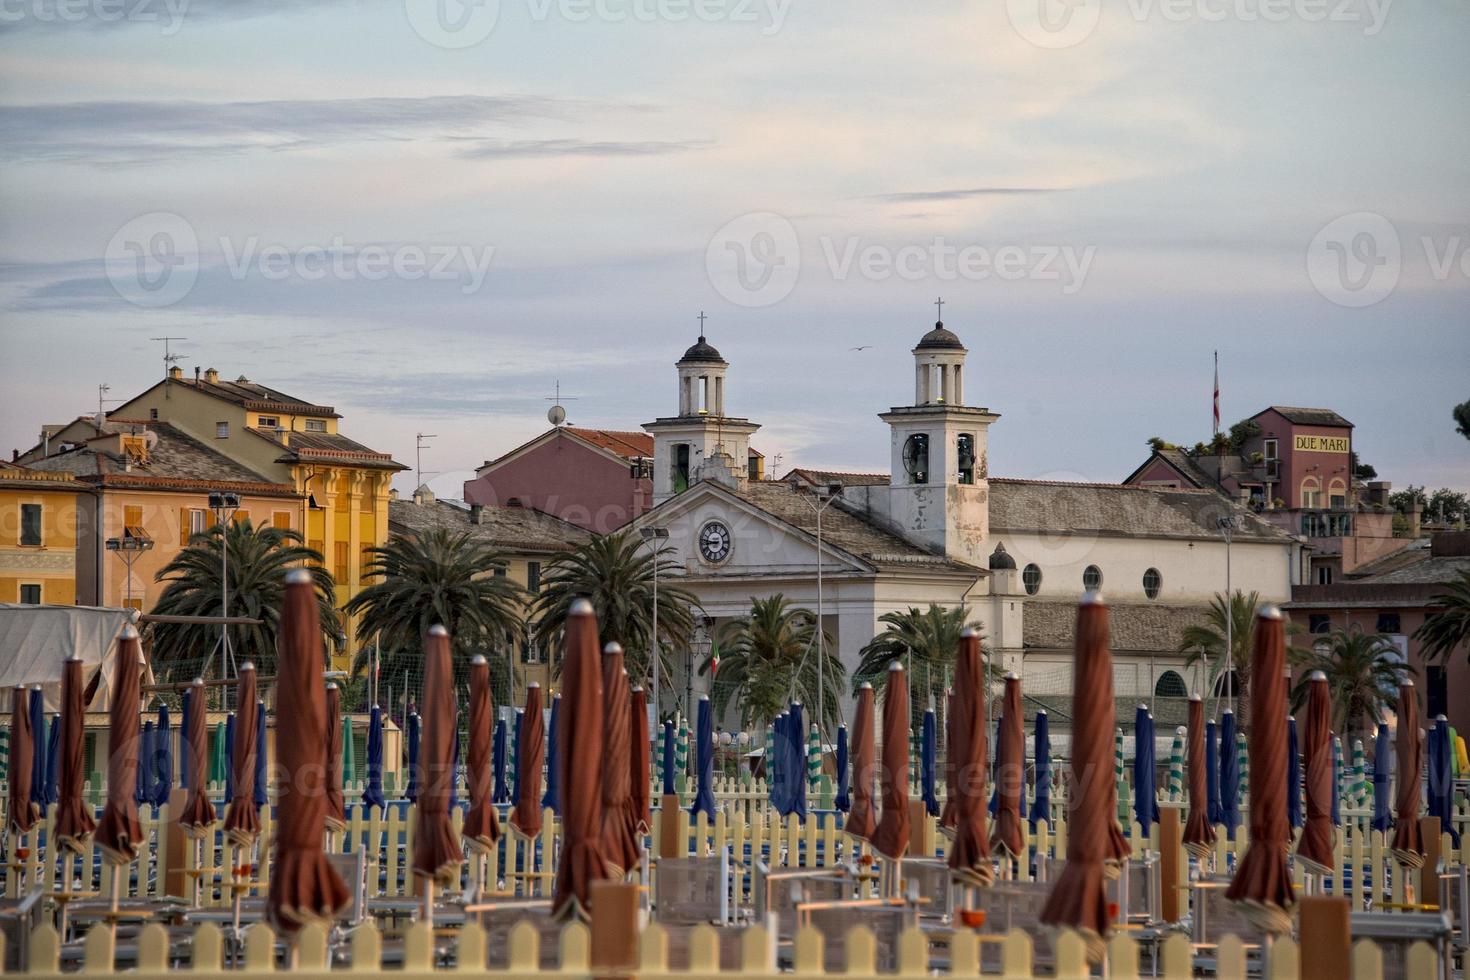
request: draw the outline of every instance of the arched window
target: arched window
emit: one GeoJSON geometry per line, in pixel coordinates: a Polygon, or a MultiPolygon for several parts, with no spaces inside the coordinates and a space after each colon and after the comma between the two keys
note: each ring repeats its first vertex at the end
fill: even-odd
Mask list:
{"type": "Polygon", "coordinates": [[[1145,594],[1149,599],[1156,599],[1161,591],[1162,581],[1161,573],[1155,568],[1150,567],[1144,573],[1142,583],[1145,594]]]}
{"type": "Polygon", "coordinates": [[[1227,674],[1223,673],[1217,677],[1213,697],[1239,697],[1238,683],[1239,679],[1238,671],[1233,669],[1227,674]]]}
{"type": "Polygon", "coordinates": [[[1301,485],[1301,507],[1306,508],[1317,508],[1322,506],[1321,480],[1314,476],[1304,478],[1301,485]]]}
{"type": "Polygon", "coordinates": [[[1103,580],[1102,572],[1097,565],[1090,565],[1083,571],[1083,584],[1085,589],[1091,591],[1095,591],[1100,588],[1103,580]]]}
{"type": "Polygon", "coordinates": [[[1042,579],[1041,569],[1034,563],[1028,563],[1022,571],[1022,582],[1027,595],[1037,595],[1042,579]]]}
{"type": "Polygon", "coordinates": [[[1159,677],[1155,685],[1154,694],[1159,697],[1184,698],[1188,696],[1187,688],[1180,674],[1173,670],[1166,670],[1159,677]]]}

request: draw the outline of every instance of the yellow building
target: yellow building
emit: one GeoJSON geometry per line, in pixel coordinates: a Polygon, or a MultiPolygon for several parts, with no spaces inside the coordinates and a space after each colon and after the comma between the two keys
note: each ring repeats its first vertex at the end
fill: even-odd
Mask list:
{"type": "Polygon", "coordinates": [[[0,462],[0,603],[57,604],[69,605],[77,602],[76,565],[79,528],[82,514],[91,508],[92,489],[64,474],[35,470],[16,464],[0,462]]]}

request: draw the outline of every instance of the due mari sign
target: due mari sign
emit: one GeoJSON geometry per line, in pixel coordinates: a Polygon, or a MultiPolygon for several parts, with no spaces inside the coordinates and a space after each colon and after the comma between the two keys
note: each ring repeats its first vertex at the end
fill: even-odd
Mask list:
{"type": "Polygon", "coordinates": [[[1294,447],[1296,451],[1308,452],[1337,453],[1344,454],[1349,452],[1349,439],[1345,437],[1331,437],[1311,435],[1294,435],[1294,447]]]}

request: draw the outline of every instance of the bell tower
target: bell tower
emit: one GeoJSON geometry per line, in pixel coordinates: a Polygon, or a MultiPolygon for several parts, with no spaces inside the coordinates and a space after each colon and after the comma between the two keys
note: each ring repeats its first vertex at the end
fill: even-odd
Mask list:
{"type": "Polygon", "coordinates": [[[1000,415],[965,404],[964,371],[967,351],[957,335],[938,320],[912,350],[915,367],[914,405],[895,407],[878,416],[890,426],[891,455],[888,518],[905,537],[946,556],[985,567],[990,553],[988,518],[988,428],[1000,415]]]}

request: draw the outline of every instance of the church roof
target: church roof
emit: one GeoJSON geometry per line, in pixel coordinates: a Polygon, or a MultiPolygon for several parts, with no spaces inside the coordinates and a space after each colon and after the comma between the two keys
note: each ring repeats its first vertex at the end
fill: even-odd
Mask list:
{"type": "Polygon", "coordinates": [[[1045,532],[1057,534],[1218,540],[1221,535],[1216,522],[1219,517],[1233,514],[1241,523],[1234,533],[1234,539],[1281,543],[1291,541],[1291,536],[1213,491],[1082,483],[990,478],[990,528],[993,533],[1024,533],[1045,532]]]}
{"type": "Polygon", "coordinates": [[[956,334],[944,327],[943,323],[940,321],[935,324],[934,328],[925,334],[916,345],[916,350],[933,349],[947,349],[965,351],[964,346],[956,334]]]}
{"type": "MultiPolygon", "coordinates": [[[[1162,603],[1113,603],[1109,602],[1109,641],[1114,654],[1176,653],[1181,632],[1187,625],[1205,625],[1208,610],[1206,606],[1162,603]]],[[[1038,599],[1026,601],[1022,632],[1023,644],[1026,649],[1071,650],[1073,646],[1077,614],[1077,601],[1038,599]]]]}
{"type": "Polygon", "coordinates": [[[586,530],[548,514],[522,507],[486,506],[476,511],[458,501],[436,500],[429,497],[422,503],[406,500],[389,500],[389,530],[396,536],[410,536],[438,529],[446,529],[455,533],[468,533],[475,542],[508,552],[553,552],[568,551],[587,542],[592,536],[586,530]]]}
{"type": "Polygon", "coordinates": [[[688,348],[678,363],[682,364],[689,363],[714,363],[723,364],[727,363],[721,355],[719,351],[707,342],[705,336],[701,334],[697,342],[688,348]]]}

